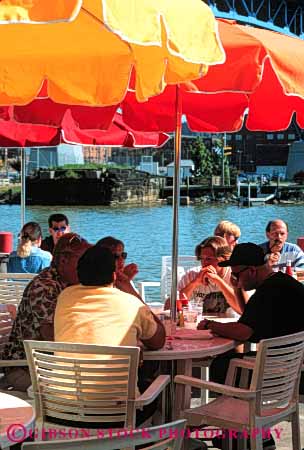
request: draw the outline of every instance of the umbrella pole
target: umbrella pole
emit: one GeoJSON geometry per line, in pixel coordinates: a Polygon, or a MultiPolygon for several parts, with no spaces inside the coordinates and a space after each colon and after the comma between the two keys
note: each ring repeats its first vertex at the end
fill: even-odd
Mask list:
{"type": "Polygon", "coordinates": [[[26,169],[25,152],[25,148],[20,148],[21,154],[21,201],[21,229],[25,223],[25,199],[26,191],[25,193],[26,169]]]}
{"type": "Polygon", "coordinates": [[[177,284],[178,251],[178,218],[180,199],[180,173],[181,151],[181,140],[182,118],[182,101],[179,87],[177,84],[176,89],[176,123],[174,153],[174,167],[173,190],[173,222],[172,245],[172,271],[171,294],[171,319],[176,323],[176,306],[177,284]]]}

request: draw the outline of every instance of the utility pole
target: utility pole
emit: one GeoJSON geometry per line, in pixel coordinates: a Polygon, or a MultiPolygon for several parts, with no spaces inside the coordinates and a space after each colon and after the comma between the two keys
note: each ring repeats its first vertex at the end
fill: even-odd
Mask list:
{"type": "Polygon", "coordinates": [[[224,163],[224,159],[226,143],[226,133],[224,133],[224,136],[222,148],[222,162],[221,160],[222,164],[222,186],[226,185],[225,184],[225,178],[224,163]]]}

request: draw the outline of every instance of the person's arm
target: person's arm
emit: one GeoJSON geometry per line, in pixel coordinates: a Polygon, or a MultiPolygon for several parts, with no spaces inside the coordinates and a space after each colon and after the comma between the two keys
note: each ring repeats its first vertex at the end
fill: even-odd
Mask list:
{"type": "MultiPolygon", "coordinates": [[[[162,323],[157,318],[156,323],[157,326],[155,334],[150,338],[148,339],[142,339],[142,341],[146,348],[150,350],[157,350],[163,347],[165,343],[166,336],[165,329],[162,323]]],[[[155,320],[156,318],[157,317],[153,315],[155,320]]]]}
{"type": "Polygon", "coordinates": [[[300,248],[299,251],[297,255],[296,256],[294,264],[294,268],[303,269],[304,267],[304,254],[302,250],[300,248]]]}
{"type": "Polygon", "coordinates": [[[198,324],[198,329],[207,329],[220,336],[236,340],[236,341],[243,342],[247,341],[253,334],[253,330],[248,326],[244,324],[237,322],[226,323],[222,323],[205,319],[198,324]]]}
{"type": "Polygon", "coordinates": [[[142,306],[140,309],[138,318],[139,318],[140,333],[138,337],[142,342],[144,346],[151,350],[156,350],[163,347],[165,343],[166,335],[164,326],[157,316],[152,313],[151,309],[147,306],[142,306]]]}
{"type": "Polygon", "coordinates": [[[221,277],[217,273],[213,267],[205,272],[205,277],[206,277],[216,284],[220,291],[222,292],[230,307],[232,307],[237,313],[242,314],[244,310],[245,304],[248,299],[248,297],[242,290],[235,287],[229,284],[221,277]]]}
{"type": "Polygon", "coordinates": [[[117,272],[119,273],[116,273],[115,287],[120,290],[136,297],[140,300],[145,304],[140,295],[134,288],[128,276],[121,272],[117,272]]]}
{"type": "Polygon", "coordinates": [[[186,296],[186,298],[190,299],[194,290],[198,287],[202,285],[203,285],[202,275],[203,271],[201,271],[196,273],[193,279],[191,279],[187,284],[187,279],[190,275],[190,273],[187,273],[184,275],[179,283],[178,289],[180,293],[186,296]]]}

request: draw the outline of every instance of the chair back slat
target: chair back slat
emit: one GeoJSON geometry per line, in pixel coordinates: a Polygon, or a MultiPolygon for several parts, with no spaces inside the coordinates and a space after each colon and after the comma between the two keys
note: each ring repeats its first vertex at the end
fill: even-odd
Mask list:
{"type": "Polygon", "coordinates": [[[257,405],[257,411],[258,415],[262,415],[264,410],[280,408],[285,408],[298,399],[298,393],[301,368],[304,356],[304,332],[294,334],[271,339],[264,340],[260,342],[254,371],[251,386],[252,390],[257,390],[259,393],[257,405]]]}
{"type": "Polygon", "coordinates": [[[23,444],[22,450],[101,450],[111,450],[125,448],[134,448],[139,445],[142,450],[180,450],[182,445],[186,422],[185,420],[180,420],[155,427],[141,429],[133,432],[128,435],[121,436],[113,435],[106,437],[80,439],[58,440],[38,442],[28,442],[23,444]]]}
{"type": "Polygon", "coordinates": [[[14,321],[13,316],[16,311],[15,305],[0,304],[0,357],[1,355],[7,342],[8,342],[11,331],[13,324],[14,321]]]}
{"type": "Polygon", "coordinates": [[[93,345],[30,341],[25,341],[25,348],[30,369],[35,399],[36,412],[39,419],[44,422],[48,416],[72,421],[110,423],[108,422],[120,423],[126,426],[134,426],[135,410],[134,402],[137,390],[137,372],[139,357],[139,347],[109,347],[93,345]]]}
{"type": "Polygon", "coordinates": [[[0,303],[5,304],[3,303],[14,304],[17,308],[21,301],[23,294],[24,290],[29,282],[34,278],[37,274],[2,273],[0,273],[0,303]]]}
{"type": "MultiPolygon", "coordinates": [[[[168,296],[169,297],[171,293],[172,269],[172,256],[163,256],[162,259],[161,285],[161,298],[164,302],[168,296]]],[[[191,256],[179,255],[178,260],[177,281],[179,282],[183,275],[190,269],[194,267],[200,266],[200,261],[197,260],[195,256],[191,256]]]]}

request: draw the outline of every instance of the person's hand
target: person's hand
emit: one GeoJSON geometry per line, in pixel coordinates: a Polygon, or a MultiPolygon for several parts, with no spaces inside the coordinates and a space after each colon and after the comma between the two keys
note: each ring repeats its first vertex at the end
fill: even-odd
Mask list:
{"type": "Polygon", "coordinates": [[[209,265],[211,266],[207,266],[202,269],[199,274],[200,284],[204,285],[205,286],[209,284],[209,280],[211,281],[215,281],[218,277],[216,270],[213,266],[209,265]]]}
{"type": "Polygon", "coordinates": [[[203,320],[199,322],[197,326],[197,330],[206,330],[207,328],[207,326],[209,322],[207,319],[203,319],[203,320]]]}
{"type": "Polygon", "coordinates": [[[115,287],[126,292],[129,292],[130,283],[130,279],[129,278],[125,273],[121,271],[117,271],[116,274],[115,287]]]}
{"type": "Polygon", "coordinates": [[[130,263],[124,267],[123,272],[129,279],[130,280],[131,280],[136,276],[138,272],[138,268],[137,264],[133,263],[130,263]]]}
{"type": "Polygon", "coordinates": [[[274,252],[269,255],[268,260],[267,262],[269,266],[272,266],[278,263],[280,259],[280,253],[278,252],[274,252]]]}

